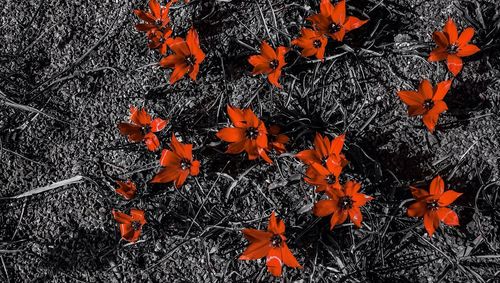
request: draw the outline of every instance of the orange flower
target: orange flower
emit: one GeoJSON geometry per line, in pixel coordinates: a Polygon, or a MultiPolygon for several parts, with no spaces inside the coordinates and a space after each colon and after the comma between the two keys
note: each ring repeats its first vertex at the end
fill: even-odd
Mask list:
{"type": "Polygon", "coordinates": [[[152,32],[148,35],[150,41],[147,46],[151,49],[158,49],[160,53],[160,54],[165,55],[167,51],[168,45],[173,41],[170,37],[171,36],[173,31],[170,27],[168,27],[162,32],[157,30],[152,32]]]}
{"type": "Polygon", "coordinates": [[[320,4],[320,13],[309,17],[306,19],[312,22],[315,28],[322,33],[328,35],[333,39],[339,41],[343,41],[345,33],[358,28],[365,24],[368,20],[361,20],[352,16],[346,17],[346,7],[345,0],[343,0],[334,5],[328,0],[322,0],[320,4]]]}
{"type": "Polygon", "coordinates": [[[269,272],[274,276],[281,276],[282,272],[282,266],[286,265],[293,268],[302,268],[301,266],[291,252],[286,243],[285,230],[285,223],[281,220],[277,220],[274,211],[270,217],[267,231],[246,228],[242,230],[245,237],[251,243],[238,259],[242,260],[255,260],[266,256],[266,264],[269,272]]]}
{"type": "MultiPolygon", "coordinates": [[[[331,184],[329,185],[332,185],[338,182],[338,177],[343,168],[347,165],[348,162],[345,157],[341,152],[345,141],[345,134],[340,135],[330,141],[328,137],[324,137],[320,134],[317,132],[314,141],[315,149],[304,150],[295,155],[296,157],[309,166],[306,172],[306,182],[313,184],[318,183],[321,176],[325,178],[332,174],[328,179],[331,184]],[[327,160],[331,159],[330,163],[327,167],[327,160]],[[336,175],[335,182],[331,183],[331,182],[336,175]],[[325,175],[326,171],[327,170],[330,174],[325,175]],[[313,166],[311,165],[317,162],[317,165],[313,166]],[[322,171],[318,173],[317,169],[322,171]],[[325,168],[323,170],[319,167],[325,168]]],[[[324,190],[324,187],[318,187],[317,190],[320,191],[324,190]]]]}
{"type": "Polygon", "coordinates": [[[286,152],[285,144],[289,142],[289,137],[285,135],[280,133],[281,132],[281,128],[277,125],[272,125],[269,127],[268,138],[268,146],[269,150],[273,150],[274,149],[277,153],[281,154],[285,152],[286,152]]]}
{"type": "Polygon", "coordinates": [[[332,156],[327,159],[324,167],[319,163],[313,162],[306,172],[306,176],[304,178],[305,181],[310,184],[316,186],[316,191],[319,192],[323,191],[341,189],[341,186],[339,182],[339,177],[341,173],[343,168],[336,159],[332,156]]]}
{"type": "Polygon", "coordinates": [[[252,73],[253,75],[262,74],[266,74],[268,78],[269,82],[277,87],[282,88],[278,81],[281,75],[282,68],[286,65],[285,59],[284,57],[288,50],[287,48],[282,46],[278,47],[275,51],[267,42],[263,41],[260,49],[262,54],[258,55],[253,55],[249,57],[248,62],[254,67],[252,73]]]}
{"type": "Polygon", "coordinates": [[[151,33],[156,31],[163,32],[166,30],[168,25],[170,21],[169,17],[169,13],[170,3],[165,7],[160,5],[157,0],[150,0],[149,3],[150,12],[146,12],[138,9],[134,10],[134,12],[139,18],[146,23],[137,24],[136,27],[137,30],[145,32],[149,35],[151,33]]]}
{"type": "Polygon", "coordinates": [[[301,28],[301,37],[294,39],[291,43],[300,47],[302,50],[301,54],[305,57],[309,57],[314,55],[318,59],[323,60],[326,47],[327,43],[327,38],[320,32],[316,31],[306,28],[301,28]]]}
{"type": "Polygon", "coordinates": [[[339,190],[327,190],[326,193],[330,199],[326,200],[321,200],[316,203],[313,209],[314,214],[319,217],[323,217],[331,214],[330,227],[331,231],[336,225],[346,222],[347,217],[360,229],[363,217],[360,208],[374,198],[358,192],[362,185],[354,181],[349,181],[339,190]]]}
{"type": "Polygon", "coordinates": [[[136,184],[129,180],[125,181],[127,182],[117,181],[116,182],[118,186],[120,187],[116,188],[115,192],[121,195],[126,199],[129,200],[135,197],[137,189],[136,188],[136,184]]]}
{"type": "Polygon", "coordinates": [[[472,38],[475,32],[474,28],[470,27],[467,28],[458,36],[457,28],[453,20],[449,18],[442,31],[443,32],[437,31],[433,33],[433,38],[438,46],[430,54],[428,60],[433,62],[446,60],[448,69],[455,77],[461,70],[463,65],[461,57],[471,56],[481,50],[475,44],[469,44],[469,42],[472,38]]]}
{"type": "Polygon", "coordinates": [[[134,106],[130,106],[130,112],[131,114],[130,119],[133,123],[119,123],[118,126],[119,130],[122,135],[127,136],[130,141],[135,142],[144,141],[149,151],[154,151],[158,149],[160,145],[159,141],[155,133],[160,131],[164,129],[168,122],[168,120],[164,120],[159,118],[152,120],[150,115],[146,112],[147,111],[143,108],[139,110],[134,106]]]}
{"type": "Polygon", "coordinates": [[[443,100],[451,86],[452,81],[451,80],[440,82],[434,89],[428,80],[423,80],[419,86],[418,92],[414,91],[399,91],[398,95],[403,102],[408,106],[408,114],[411,116],[415,116],[422,115],[424,123],[430,132],[434,132],[435,127],[437,123],[440,114],[449,109],[443,100]]]}
{"type": "Polygon", "coordinates": [[[181,144],[176,138],[174,134],[172,134],[172,138],[170,146],[173,151],[165,149],[161,153],[160,163],[164,168],[152,179],[151,183],[166,183],[174,181],[176,188],[179,188],[185,181],[189,175],[194,176],[199,174],[200,163],[198,160],[194,160],[192,156],[192,144],[181,144]]]}
{"type": "Polygon", "coordinates": [[[178,37],[168,42],[169,47],[174,53],[160,60],[160,66],[164,67],[173,68],[174,70],[170,78],[170,83],[172,84],[181,79],[184,75],[188,74],[193,81],[195,80],[199,71],[199,66],[206,56],[200,47],[198,34],[194,28],[191,28],[188,32],[185,40],[178,37]]]}
{"type": "Polygon", "coordinates": [[[407,213],[411,217],[423,217],[425,229],[431,238],[441,221],[449,226],[455,226],[459,225],[459,222],[457,214],[447,206],[454,202],[463,193],[459,193],[453,190],[444,191],[445,184],[443,180],[439,175],[431,181],[429,192],[425,190],[413,187],[411,187],[411,191],[416,201],[408,208],[407,213]]]}
{"type": "Polygon", "coordinates": [[[117,211],[113,210],[112,213],[115,220],[119,223],[120,231],[122,238],[123,239],[130,242],[136,242],[139,238],[142,230],[142,226],[146,223],[145,215],[143,210],[135,209],[134,208],[130,210],[130,215],[117,211]]]}
{"type": "Polygon", "coordinates": [[[268,143],[267,130],[264,123],[255,115],[251,109],[241,109],[227,105],[227,112],[230,119],[234,126],[220,129],[216,135],[220,139],[229,143],[226,153],[233,154],[238,154],[244,151],[246,151],[249,160],[256,160],[260,155],[267,163],[272,163],[266,152],[268,149],[268,143]]]}

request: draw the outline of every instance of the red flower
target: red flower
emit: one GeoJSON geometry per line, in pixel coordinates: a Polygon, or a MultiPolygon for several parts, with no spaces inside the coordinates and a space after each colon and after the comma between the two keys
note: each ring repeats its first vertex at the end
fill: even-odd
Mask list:
{"type": "Polygon", "coordinates": [[[278,47],[275,51],[267,42],[263,41],[260,49],[262,54],[258,55],[253,55],[249,57],[248,62],[254,67],[252,73],[253,75],[262,74],[266,74],[268,78],[269,82],[277,87],[282,88],[278,81],[281,75],[282,68],[286,65],[284,57],[288,50],[287,48],[282,46],[278,47]]]}
{"type": "Polygon", "coordinates": [[[147,223],[146,221],[143,210],[135,209],[130,209],[130,215],[117,211],[113,210],[112,212],[115,220],[119,223],[120,231],[122,238],[127,241],[132,242],[136,242],[139,238],[142,230],[142,226],[147,223]]]}
{"type": "Polygon", "coordinates": [[[459,225],[459,222],[457,214],[447,206],[454,202],[463,193],[459,193],[453,190],[444,191],[445,184],[443,180],[439,175],[431,181],[429,193],[425,190],[413,187],[411,187],[411,191],[416,201],[408,208],[407,213],[410,217],[423,217],[424,221],[424,226],[429,236],[432,236],[435,231],[438,228],[440,220],[449,226],[455,226],[459,225]]]}
{"type": "Polygon", "coordinates": [[[435,127],[437,123],[440,114],[449,109],[443,100],[451,86],[452,81],[451,80],[440,82],[434,89],[428,80],[423,80],[420,84],[418,91],[399,91],[398,95],[403,102],[408,106],[408,114],[411,116],[423,115],[423,121],[430,132],[434,132],[435,127]]]}
{"type": "Polygon", "coordinates": [[[449,18],[443,29],[443,32],[437,31],[433,33],[433,38],[438,46],[430,54],[428,60],[433,62],[446,60],[448,69],[455,77],[461,70],[463,65],[461,57],[471,56],[481,50],[476,45],[468,43],[473,37],[475,30],[471,27],[466,28],[458,37],[457,28],[453,20],[449,18]]]}
{"type": "Polygon", "coordinates": [[[315,191],[319,192],[323,191],[341,189],[341,186],[339,182],[339,177],[341,173],[343,168],[336,159],[332,156],[327,159],[324,167],[319,163],[313,162],[306,172],[306,175],[304,179],[306,182],[317,187],[315,191]]]}
{"type": "Polygon", "coordinates": [[[136,184],[129,180],[125,181],[127,182],[117,181],[116,182],[118,186],[120,187],[116,188],[115,192],[121,195],[126,199],[129,200],[135,197],[136,193],[136,184]]]}
{"type": "Polygon", "coordinates": [[[194,176],[199,174],[200,163],[198,160],[194,160],[192,156],[192,144],[181,144],[176,138],[174,134],[172,134],[172,138],[170,146],[173,151],[165,149],[161,153],[160,163],[164,168],[152,179],[151,183],[166,183],[174,181],[176,188],[179,188],[185,181],[189,175],[194,176]]]}
{"type": "Polygon", "coordinates": [[[160,53],[160,54],[165,55],[167,51],[168,45],[173,41],[170,37],[171,36],[173,31],[170,27],[168,27],[162,32],[157,30],[150,33],[148,37],[149,37],[150,41],[147,46],[151,49],[158,49],[160,53]]]}
{"type": "Polygon", "coordinates": [[[152,120],[150,115],[146,112],[147,111],[143,108],[139,110],[134,106],[130,106],[130,112],[131,114],[130,119],[133,123],[119,123],[118,126],[119,130],[122,135],[127,136],[130,141],[135,142],[144,141],[149,151],[154,151],[158,149],[160,144],[158,139],[155,133],[160,131],[164,129],[168,122],[168,120],[164,120],[159,118],[152,120]]]}
{"type": "Polygon", "coordinates": [[[269,151],[274,149],[277,153],[281,154],[286,152],[285,144],[289,142],[289,137],[283,134],[281,134],[281,130],[280,126],[276,125],[272,125],[269,127],[268,136],[268,147],[269,151]]]}
{"type": "Polygon", "coordinates": [[[160,6],[157,0],[150,0],[149,3],[150,12],[146,12],[138,9],[134,10],[134,12],[139,18],[146,23],[137,24],[136,29],[140,31],[147,32],[148,35],[153,32],[156,31],[164,32],[167,28],[170,21],[169,17],[169,13],[170,3],[165,7],[160,6]]]}
{"type": "Polygon", "coordinates": [[[338,41],[342,41],[345,35],[345,33],[358,28],[365,24],[368,20],[364,20],[364,21],[352,16],[346,17],[346,7],[345,0],[341,1],[334,6],[329,0],[322,0],[320,4],[320,13],[314,15],[307,18],[307,20],[311,21],[317,30],[324,34],[328,35],[333,39],[338,41]]]}
{"type": "MultiPolygon", "coordinates": [[[[327,162],[326,161],[331,157],[333,165],[341,167],[340,170],[347,165],[348,162],[345,157],[341,152],[344,144],[345,138],[345,134],[339,135],[330,142],[329,138],[318,133],[317,132],[314,141],[315,149],[304,150],[295,155],[296,157],[306,164],[311,166],[313,163],[317,163],[320,165],[326,166],[327,162]]],[[[310,176],[314,175],[314,167],[310,166],[306,175],[310,176]]]]}
{"type": "Polygon", "coordinates": [[[163,67],[173,68],[174,70],[170,78],[171,85],[180,79],[185,75],[188,74],[193,81],[195,80],[199,71],[199,65],[205,58],[205,54],[200,47],[198,34],[194,28],[191,28],[188,32],[185,40],[177,37],[169,42],[169,47],[174,53],[166,57],[161,59],[159,64],[163,67]]]}
{"type": "Polygon", "coordinates": [[[294,39],[291,43],[300,47],[302,50],[301,54],[305,57],[316,56],[317,59],[323,60],[324,58],[325,49],[327,44],[327,38],[320,32],[316,31],[306,28],[301,28],[301,37],[294,39]]]}
{"type": "Polygon", "coordinates": [[[244,151],[246,151],[249,160],[256,160],[260,155],[267,163],[272,163],[272,160],[270,159],[265,151],[268,150],[268,145],[267,130],[264,123],[258,119],[251,109],[240,109],[227,105],[227,112],[234,127],[221,128],[216,135],[222,140],[230,143],[225,153],[234,154],[238,154],[244,151]]]}
{"type": "Polygon", "coordinates": [[[348,217],[360,229],[363,217],[360,208],[374,198],[358,192],[362,185],[354,181],[349,181],[339,190],[327,190],[326,193],[330,199],[326,200],[321,200],[316,203],[313,209],[314,214],[319,217],[323,217],[332,214],[330,222],[330,229],[332,230],[336,225],[344,223],[348,217]]]}
{"type": "Polygon", "coordinates": [[[282,220],[277,220],[274,211],[271,215],[268,226],[267,231],[246,228],[242,231],[245,237],[251,243],[238,259],[242,260],[255,260],[266,256],[266,264],[269,272],[274,276],[281,276],[282,272],[282,266],[286,265],[293,268],[302,268],[301,266],[291,252],[286,243],[285,230],[285,225],[282,220]]]}

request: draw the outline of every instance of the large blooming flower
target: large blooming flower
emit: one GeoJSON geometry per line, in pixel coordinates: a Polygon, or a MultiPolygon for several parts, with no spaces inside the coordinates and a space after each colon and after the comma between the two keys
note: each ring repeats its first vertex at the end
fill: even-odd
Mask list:
{"type": "Polygon", "coordinates": [[[162,152],[160,160],[160,165],[164,168],[152,179],[151,183],[168,183],[174,181],[176,187],[179,188],[186,180],[189,175],[194,176],[199,174],[200,163],[198,160],[194,160],[192,154],[192,144],[183,144],[178,141],[173,133],[170,146],[172,150],[164,149],[162,152]]]}
{"type": "Polygon", "coordinates": [[[272,163],[266,152],[268,149],[268,133],[264,123],[257,117],[251,109],[240,109],[227,105],[227,111],[228,115],[234,127],[221,128],[216,135],[222,140],[230,143],[225,153],[238,154],[244,151],[248,154],[248,160],[256,160],[260,155],[267,163],[272,163]]]}
{"type": "Polygon", "coordinates": [[[311,16],[307,18],[314,26],[320,32],[329,36],[333,39],[338,41],[342,41],[346,33],[350,31],[358,28],[365,24],[368,20],[361,20],[353,16],[346,17],[346,5],[345,0],[343,0],[334,5],[328,0],[322,0],[320,4],[320,13],[311,16]]]}
{"type": "Polygon", "coordinates": [[[246,228],[242,231],[244,235],[251,243],[239,258],[241,260],[255,260],[266,256],[266,264],[269,272],[275,276],[281,276],[282,272],[282,266],[286,265],[293,268],[301,268],[301,266],[291,252],[286,243],[285,230],[285,223],[281,220],[277,220],[274,211],[271,215],[268,226],[267,231],[246,228]]]}
{"type": "Polygon", "coordinates": [[[282,88],[278,81],[281,75],[282,69],[286,64],[284,57],[288,50],[285,46],[281,46],[274,50],[267,42],[263,41],[261,45],[261,55],[253,55],[249,57],[248,62],[254,67],[252,73],[253,75],[262,74],[266,74],[268,78],[269,82],[277,87],[282,88]]]}
{"type": "Polygon", "coordinates": [[[449,109],[443,100],[450,88],[452,81],[450,80],[441,82],[434,88],[428,80],[423,80],[420,84],[418,91],[399,91],[398,95],[403,102],[408,106],[408,114],[411,116],[423,115],[423,122],[430,132],[434,132],[438,119],[440,114],[449,109]]]}
{"type": "Polygon", "coordinates": [[[136,9],[134,12],[140,19],[144,21],[144,23],[138,24],[136,25],[136,29],[140,31],[146,32],[148,35],[153,32],[157,31],[164,32],[167,28],[170,21],[169,17],[169,13],[170,3],[165,6],[161,6],[157,0],[149,0],[149,7],[150,11],[148,12],[136,9]]]}
{"type": "Polygon", "coordinates": [[[448,70],[455,76],[461,71],[463,64],[461,57],[471,56],[481,50],[475,45],[469,43],[475,33],[474,28],[470,27],[466,28],[459,36],[458,33],[457,28],[453,20],[449,18],[442,31],[443,32],[437,31],[433,33],[433,38],[438,46],[430,54],[428,61],[441,61],[446,60],[448,70]]]}
{"type": "Polygon", "coordinates": [[[116,182],[118,186],[115,190],[116,193],[122,195],[125,199],[129,200],[135,197],[135,195],[137,190],[136,185],[135,183],[129,180],[125,181],[127,182],[117,181],[116,182]]]}
{"type": "Polygon", "coordinates": [[[301,28],[301,37],[294,39],[291,43],[300,47],[302,50],[301,54],[305,57],[315,56],[318,59],[323,60],[326,47],[328,40],[321,32],[313,30],[306,28],[301,28]]]}
{"type": "Polygon", "coordinates": [[[159,63],[162,67],[166,68],[166,67],[174,69],[170,77],[170,83],[172,84],[181,79],[184,75],[188,74],[191,79],[195,81],[198,73],[200,65],[206,56],[200,47],[198,34],[194,28],[191,28],[188,32],[185,40],[178,37],[169,41],[169,47],[173,52],[173,54],[161,59],[159,63]]]}
{"type": "Polygon", "coordinates": [[[330,199],[317,201],[313,209],[313,213],[317,216],[322,217],[331,215],[330,225],[330,229],[332,229],[337,225],[344,223],[348,217],[358,228],[361,227],[363,217],[360,208],[374,198],[358,192],[361,187],[362,186],[354,181],[349,181],[339,190],[327,190],[326,193],[330,199]]]}
{"type": "Polygon", "coordinates": [[[424,226],[429,235],[431,237],[437,228],[438,228],[440,221],[449,226],[455,226],[459,225],[459,220],[457,214],[447,206],[454,202],[463,193],[459,193],[453,190],[444,191],[445,185],[443,180],[439,175],[431,181],[429,192],[425,190],[413,187],[411,187],[411,191],[416,201],[409,207],[407,212],[410,217],[423,217],[424,221],[424,226]]]}

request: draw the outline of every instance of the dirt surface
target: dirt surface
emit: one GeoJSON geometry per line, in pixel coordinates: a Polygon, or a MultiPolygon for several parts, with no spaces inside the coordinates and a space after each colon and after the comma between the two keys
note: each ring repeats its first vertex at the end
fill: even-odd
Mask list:
{"type": "Polygon", "coordinates": [[[80,182],[24,198],[0,200],[0,280],[4,282],[235,282],[276,281],[266,272],[264,260],[247,262],[236,260],[248,243],[241,235],[242,227],[265,228],[271,211],[275,210],[286,223],[290,248],[304,268],[300,270],[284,269],[283,281],[342,282],[496,282],[500,279],[499,249],[500,87],[500,6],[495,0],[466,1],[348,0],[348,13],[370,21],[346,37],[345,45],[328,45],[327,56],[343,54],[322,63],[300,57],[297,48],[286,56],[288,64],[281,79],[283,90],[272,87],[261,76],[252,76],[247,57],[255,53],[263,39],[289,46],[308,16],[319,10],[317,0],[197,1],[176,4],[171,14],[175,34],[183,36],[192,25],[197,29],[206,55],[196,82],[184,79],[173,85],[167,84],[170,71],[157,67],[161,55],[148,49],[146,37],[133,28],[138,20],[131,10],[146,9],[147,1],[7,1],[0,9],[0,197],[10,197],[77,176],[84,176],[80,182]],[[225,105],[251,106],[262,119],[280,123],[292,140],[288,147],[292,154],[310,147],[316,131],[333,136],[347,132],[345,151],[349,163],[344,176],[362,182],[364,192],[377,198],[364,208],[364,225],[360,230],[347,223],[330,232],[327,219],[320,220],[309,212],[318,195],[302,179],[303,165],[290,154],[275,158],[275,165],[246,160],[245,155],[224,155],[225,146],[214,134],[228,123],[225,105]],[[450,110],[442,115],[435,134],[429,134],[419,118],[410,118],[396,91],[415,89],[424,77],[435,83],[450,76],[444,64],[427,62],[427,55],[434,46],[432,31],[440,30],[450,15],[461,30],[469,25],[476,28],[475,42],[483,51],[467,59],[445,100],[450,110]],[[159,135],[164,148],[172,133],[195,146],[194,155],[202,164],[201,174],[176,191],[171,184],[155,185],[148,183],[158,170],[159,152],[149,153],[142,144],[131,144],[117,131],[116,123],[127,120],[129,105],[144,106],[157,116],[170,119],[167,129],[159,135]],[[464,193],[452,207],[459,214],[460,227],[442,226],[430,240],[419,220],[406,217],[406,207],[411,198],[410,185],[425,187],[439,173],[454,190],[464,193]],[[133,206],[145,210],[148,222],[138,243],[129,245],[121,240],[111,209],[127,210],[133,206]],[[138,198],[126,202],[114,192],[114,180],[130,179],[138,183],[138,198]]]}

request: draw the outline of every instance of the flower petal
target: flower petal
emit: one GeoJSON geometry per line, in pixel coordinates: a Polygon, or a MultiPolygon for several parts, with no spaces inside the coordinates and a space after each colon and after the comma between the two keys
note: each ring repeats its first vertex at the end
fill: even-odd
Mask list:
{"type": "Polygon", "coordinates": [[[463,65],[462,59],[459,57],[455,55],[448,55],[447,58],[447,66],[449,71],[456,77],[461,70],[463,65]]]}
{"type": "Polygon", "coordinates": [[[453,190],[447,190],[447,191],[443,193],[440,197],[438,201],[439,206],[447,206],[454,202],[458,197],[462,195],[462,193],[459,193],[453,190]]]}

